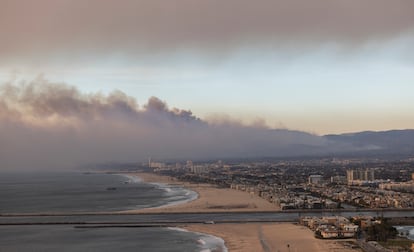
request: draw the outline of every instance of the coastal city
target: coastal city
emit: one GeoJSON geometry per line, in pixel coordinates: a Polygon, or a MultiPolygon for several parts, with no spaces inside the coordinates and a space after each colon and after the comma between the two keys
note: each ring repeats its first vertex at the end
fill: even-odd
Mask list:
{"type": "MultiPolygon", "coordinates": [[[[226,188],[262,198],[273,205],[275,210],[288,212],[299,211],[298,224],[303,225],[313,232],[316,238],[334,240],[344,240],[337,251],[380,251],[384,252],[399,251],[413,251],[414,243],[406,238],[411,234],[407,231],[398,231],[391,225],[404,224],[414,224],[412,220],[397,218],[389,219],[377,215],[382,211],[390,209],[412,211],[414,204],[414,160],[410,159],[394,161],[363,159],[326,159],[296,160],[256,161],[231,162],[227,161],[194,162],[190,160],[183,162],[160,162],[149,159],[148,163],[142,163],[139,168],[143,171],[167,177],[176,181],[184,181],[193,185],[210,184],[220,188],[226,188]],[[376,211],[377,216],[355,214],[348,217],[338,215],[334,213],[346,210],[356,212],[365,210],[376,211]],[[331,211],[330,216],[316,216],[313,211],[331,211]]],[[[241,204],[220,208],[224,211],[248,211],[250,206],[241,204]]],[[[135,165],[126,165],[120,169],[127,172],[137,169],[135,165]]],[[[208,224],[215,224],[209,220],[208,224]]]]}
{"type": "Polygon", "coordinates": [[[172,176],[181,180],[200,183],[210,183],[222,187],[235,189],[259,196],[274,204],[282,210],[295,209],[320,209],[363,208],[374,209],[389,208],[402,209],[414,207],[414,161],[410,159],[399,161],[363,160],[358,159],[318,159],[313,160],[298,160],[269,162],[230,162],[226,163],[222,161],[201,163],[196,163],[191,161],[171,163],[155,162],[150,160],[148,164],[141,164],[157,174],[172,176]]]}

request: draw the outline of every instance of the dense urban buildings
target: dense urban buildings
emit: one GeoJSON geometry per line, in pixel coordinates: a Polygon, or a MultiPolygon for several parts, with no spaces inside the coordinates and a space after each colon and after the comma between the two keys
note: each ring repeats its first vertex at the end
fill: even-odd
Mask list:
{"type": "Polygon", "coordinates": [[[219,161],[197,162],[193,161],[173,162],[152,162],[149,166],[154,172],[177,177],[183,180],[190,181],[195,183],[206,182],[214,184],[218,186],[231,188],[260,196],[284,210],[293,209],[354,208],[394,208],[398,209],[414,207],[414,182],[413,178],[414,168],[414,163],[411,159],[407,160],[392,161],[372,159],[326,159],[292,160],[242,161],[219,161]]]}

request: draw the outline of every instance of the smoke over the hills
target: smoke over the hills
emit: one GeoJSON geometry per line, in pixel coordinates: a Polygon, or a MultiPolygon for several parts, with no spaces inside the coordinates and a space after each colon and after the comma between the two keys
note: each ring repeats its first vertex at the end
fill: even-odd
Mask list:
{"type": "Polygon", "coordinates": [[[143,160],[149,156],[161,158],[207,158],[285,156],[290,156],[317,153],[325,149],[328,143],[324,138],[306,133],[286,130],[271,130],[259,124],[247,126],[229,121],[210,123],[194,116],[191,111],[168,107],[165,102],[153,96],[145,104],[139,105],[135,99],[120,91],[115,91],[108,95],[98,94],[85,94],[73,87],[63,84],[51,83],[40,77],[30,82],[17,83],[4,83],[0,89],[0,169],[19,169],[71,167],[86,163],[113,161],[125,162],[143,160]]]}

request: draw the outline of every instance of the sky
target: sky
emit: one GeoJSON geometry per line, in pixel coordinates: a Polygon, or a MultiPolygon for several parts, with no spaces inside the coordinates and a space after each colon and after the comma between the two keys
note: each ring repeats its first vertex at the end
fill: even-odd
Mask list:
{"type": "MultiPolygon", "coordinates": [[[[39,136],[54,133],[56,138],[45,144],[47,150],[63,139],[69,141],[67,134],[91,140],[91,147],[100,144],[98,133],[106,136],[121,128],[135,135],[138,142],[158,142],[161,146],[170,135],[163,135],[166,127],[177,136],[181,134],[182,120],[191,125],[193,139],[202,133],[213,139],[224,134],[229,142],[237,142],[235,135],[250,132],[241,142],[248,143],[267,130],[277,129],[289,134],[306,135],[304,142],[314,146],[327,146],[319,136],[335,133],[413,128],[414,90],[414,2],[410,0],[289,0],[248,0],[173,0],[169,1],[153,0],[0,0],[0,101],[1,137],[11,143],[5,153],[36,148],[32,145],[18,144],[26,134],[43,144],[39,136]],[[145,132],[155,125],[140,114],[162,114],[153,135],[161,138],[144,139],[145,132]],[[151,100],[163,104],[157,113],[150,109],[151,100]],[[107,126],[95,131],[97,121],[107,126]],[[161,121],[169,126],[160,126],[161,121]]],[[[115,159],[133,160],[133,152],[123,155],[106,150],[96,151],[99,161],[112,152],[115,159]]],[[[194,139],[182,145],[181,152],[170,153],[159,151],[158,156],[184,157],[194,139]]],[[[21,161],[10,158],[9,167],[25,166],[37,158],[21,161]]],[[[244,149],[232,152],[230,156],[244,155],[243,153],[262,153],[257,148],[253,150],[244,149]]],[[[77,152],[70,157],[81,162],[93,162],[94,158],[87,158],[77,152]]],[[[199,156],[205,151],[213,156],[221,156],[201,147],[192,154],[199,156]]],[[[287,141],[289,146],[282,153],[298,142],[296,135],[287,141]]],[[[166,146],[177,144],[179,140],[172,137],[166,146]]],[[[234,150],[231,143],[218,152],[234,150]]],[[[112,142],[114,138],[104,138],[103,142],[112,142]]],[[[154,144],[153,151],[159,150],[159,145],[154,144]]],[[[70,151],[75,152],[80,140],[70,151]]],[[[48,165],[58,165],[57,159],[48,165]]],[[[276,142],[280,143],[280,136],[275,136],[276,142]]],[[[133,144],[129,148],[142,148],[133,144]]]]}
{"type": "Polygon", "coordinates": [[[414,90],[414,50],[414,2],[406,0],[325,1],[321,0],[267,1],[212,1],[190,0],[160,1],[105,0],[101,1],[38,0],[30,1],[0,0],[0,23],[0,79],[3,83],[12,79],[31,81],[41,73],[48,80],[74,85],[84,92],[102,92],[107,94],[114,90],[121,90],[143,103],[151,96],[156,96],[176,107],[188,109],[205,120],[223,117],[230,117],[248,124],[258,120],[265,121],[269,127],[295,129],[320,134],[362,131],[413,128],[414,118],[410,115],[414,105],[411,95],[414,90]]]}

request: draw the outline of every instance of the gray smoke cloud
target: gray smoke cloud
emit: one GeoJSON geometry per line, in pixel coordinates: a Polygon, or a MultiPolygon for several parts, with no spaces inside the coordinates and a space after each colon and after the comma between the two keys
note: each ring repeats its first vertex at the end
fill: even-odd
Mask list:
{"type": "Polygon", "coordinates": [[[246,126],[228,121],[211,123],[196,117],[191,111],[168,107],[165,102],[153,96],[144,104],[139,106],[135,99],[120,91],[115,91],[108,95],[96,93],[86,94],[71,86],[60,83],[52,83],[41,77],[29,82],[9,82],[0,86],[0,169],[56,169],[73,167],[84,164],[116,161],[121,162],[142,161],[150,156],[162,159],[195,159],[249,157],[267,157],[290,156],[325,153],[330,143],[322,137],[298,131],[268,129],[258,124],[246,126]]]}
{"type": "Polygon", "coordinates": [[[0,58],[9,60],[17,57],[42,59],[47,55],[70,58],[74,55],[90,55],[106,53],[121,54],[133,57],[143,53],[168,52],[184,49],[211,50],[234,48],[240,45],[247,46],[264,43],[272,46],[293,45],[297,47],[325,43],[337,43],[351,46],[373,41],[377,43],[408,34],[414,34],[414,2],[410,0],[349,0],[345,1],[307,0],[261,0],[257,1],[245,0],[175,0],[171,1],[157,0],[90,0],[86,1],[70,0],[35,0],[31,1],[13,0],[0,0],[0,58]]]}

